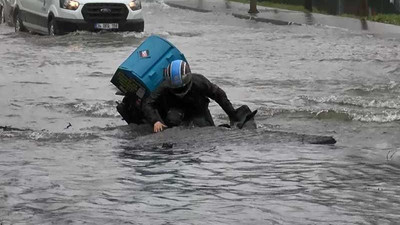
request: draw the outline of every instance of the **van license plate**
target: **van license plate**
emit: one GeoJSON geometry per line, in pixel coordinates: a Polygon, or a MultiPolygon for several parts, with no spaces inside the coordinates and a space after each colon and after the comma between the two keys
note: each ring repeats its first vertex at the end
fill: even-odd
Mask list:
{"type": "Polygon", "coordinates": [[[118,23],[96,23],[95,26],[96,29],[118,29],[119,25],[118,23]]]}

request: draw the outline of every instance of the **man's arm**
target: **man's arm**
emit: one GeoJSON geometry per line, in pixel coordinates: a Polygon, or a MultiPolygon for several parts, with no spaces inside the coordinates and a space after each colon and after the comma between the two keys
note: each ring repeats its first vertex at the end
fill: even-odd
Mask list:
{"type": "Polygon", "coordinates": [[[211,82],[205,77],[203,75],[197,74],[196,74],[198,81],[199,79],[200,88],[205,95],[210,98],[217,102],[229,117],[230,121],[235,121],[237,120],[236,116],[236,112],[225,92],[219,87],[211,82]]]}
{"type": "Polygon", "coordinates": [[[161,85],[145,99],[142,104],[142,110],[148,122],[153,125],[157,122],[160,122],[164,124],[164,123],[157,109],[157,105],[161,99],[162,94],[164,90],[165,89],[163,85],[161,85]]]}

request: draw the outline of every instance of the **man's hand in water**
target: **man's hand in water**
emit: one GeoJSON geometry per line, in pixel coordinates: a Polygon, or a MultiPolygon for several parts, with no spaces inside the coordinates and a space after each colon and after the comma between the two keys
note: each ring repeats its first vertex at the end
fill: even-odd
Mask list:
{"type": "Polygon", "coordinates": [[[157,133],[161,131],[163,131],[163,129],[167,127],[167,126],[160,122],[161,121],[156,121],[158,122],[154,123],[154,132],[157,133]]]}

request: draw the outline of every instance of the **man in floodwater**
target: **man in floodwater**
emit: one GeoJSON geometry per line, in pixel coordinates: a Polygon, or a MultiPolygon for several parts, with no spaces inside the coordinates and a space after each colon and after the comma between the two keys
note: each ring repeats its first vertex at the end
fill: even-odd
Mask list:
{"type": "Polygon", "coordinates": [[[190,125],[202,127],[207,126],[215,126],[208,107],[211,98],[216,101],[222,108],[228,116],[232,124],[238,120],[236,117],[236,111],[227,97],[225,92],[216,85],[212,83],[203,75],[191,73],[190,68],[187,62],[180,60],[174,60],[164,71],[165,81],[147,98],[143,101],[142,110],[147,121],[153,125],[153,129],[156,133],[164,130],[163,128],[184,125],[190,125]]]}

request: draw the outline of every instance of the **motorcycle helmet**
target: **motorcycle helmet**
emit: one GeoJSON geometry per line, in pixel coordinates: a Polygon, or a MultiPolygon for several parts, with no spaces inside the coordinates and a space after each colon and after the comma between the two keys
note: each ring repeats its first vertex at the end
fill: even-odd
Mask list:
{"type": "Polygon", "coordinates": [[[192,79],[191,81],[192,76],[189,65],[188,63],[182,60],[173,60],[168,66],[165,70],[164,74],[169,86],[174,94],[181,97],[187,94],[187,93],[190,89],[192,85],[192,79]]]}

